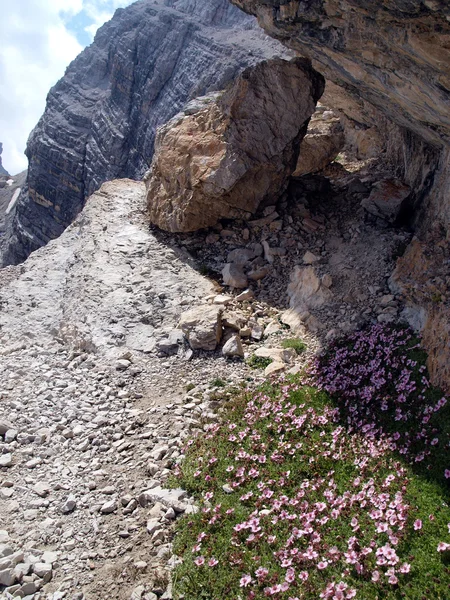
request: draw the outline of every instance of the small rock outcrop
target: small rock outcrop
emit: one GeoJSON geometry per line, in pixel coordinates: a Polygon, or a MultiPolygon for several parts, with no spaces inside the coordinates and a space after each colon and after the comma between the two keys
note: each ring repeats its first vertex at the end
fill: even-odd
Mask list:
{"type": "MultiPolygon", "coordinates": [[[[200,103],[195,114],[180,114],[160,129],[157,136],[155,156],[147,179],[147,194],[150,220],[162,229],[173,232],[193,231],[215,225],[220,218],[242,218],[253,214],[261,204],[274,202],[287,186],[289,178],[296,166],[300,144],[306,132],[308,122],[324,89],[324,78],[312,68],[308,60],[299,58],[288,61],[276,58],[247,69],[239,76],[231,88],[220,95],[212,97],[205,107],[200,103]]],[[[244,282],[238,287],[247,287],[244,282]]]]}
{"type": "Polygon", "coordinates": [[[26,152],[29,162],[28,184],[22,191],[3,258],[3,264],[15,264],[22,261],[34,250],[60,235],[82,209],[87,199],[103,182],[117,178],[141,179],[151,163],[156,129],[182,109],[189,100],[214,90],[221,90],[246,67],[276,54],[284,55],[285,49],[258,29],[255,19],[248,16],[225,0],[163,0],[140,0],[123,9],[118,9],[113,18],[98,30],[94,42],[70,64],[64,76],[49,92],[45,112],[29,138],[26,152]]]}

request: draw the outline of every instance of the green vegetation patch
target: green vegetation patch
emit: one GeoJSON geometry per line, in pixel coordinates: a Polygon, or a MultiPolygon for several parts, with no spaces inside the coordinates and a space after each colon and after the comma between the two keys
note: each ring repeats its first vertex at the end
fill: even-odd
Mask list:
{"type": "Polygon", "coordinates": [[[282,347],[285,349],[293,348],[296,352],[298,354],[300,354],[306,350],[307,346],[303,341],[297,338],[293,338],[291,339],[286,339],[281,342],[282,347]]]}
{"type": "Polygon", "coordinates": [[[252,368],[257,369],[264,369],[273,362],[273,359],[272,359],[268,357],[259,357],[255,355],[253,355],[247,360],[247,364],[252,368]]]}
{"type": "MultiPolygon", "coordinates": [[[[175,482],[198,497],[200,511],[179,521],[174,551],[184,559],[174,572],[174,597],[189,600],[249,599],[306,600],[359,598],[363,600],[425,599],[448,600],[450,596],[450,512],[448,497],[450,473],[442,462],[449,458],[439,445],[448,447],[446,402],[429,384],[423,365],[424,355],[410,333],[381,329],[365,333],[359,344],[387,348],[393,374],[399,365],[393,356],[401,357],[413,374],[402,379],[402,387],[412,388],[412,381],[416,381],[416,392],[423,396],[422,383],[427,380],[427,397],[422,402],[441,415],[437,443],[429,444],[422,460],[415,461],[421,450],[412,442],[407,453],[393,444],[404,438],[382,426],[394,400],[398,381],[389,377],[390,367],[384,371],[392,399],[370,395],[373,405],[369,420],[366,403],[361,401],[361,415],[357,408],[360,397],[351,395],[353,405],[345,400],[349,374],[344,360],[341,374],[332,361],[341,348],[360,357],[356,363],[368,365],[368,357],[358,352],[354,340],[348,339],[323,358],[308,381],[285,377],[275,384],[266,384],[256,392],[245,392],[231,402],[221,423],[211,424],[203,435],[190,441],[175,482]],[[345,371],[345,386],[340,387],[339,378],[345,371]],[[335,380],[334,392],[324,389],[335,380]]],[[[425,422],[408,419],[409,438],[415,440],[433,416],[425,422]]],[[[368,394],[363,377],[355,385],[365,399],[368,394]]]]}

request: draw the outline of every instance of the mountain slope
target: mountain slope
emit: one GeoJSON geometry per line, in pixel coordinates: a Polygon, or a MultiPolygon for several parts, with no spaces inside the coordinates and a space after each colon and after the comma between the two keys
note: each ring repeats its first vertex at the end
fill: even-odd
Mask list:
{"type": "Polygon", "coordinates": [[[18,203],[11,234],[3,254],[3,264],[14,264],[22,261],[34,250],[61,234],[80,211],[86,200],[103,182],[119,177],[141,178],[152,158],[156,128],[177,113],[188,100],[213,90],[221,89],[245,67],[273,54],[285,52],[278,44],[255,29],[257,22],[224,0],[167,0],[163,6],[152,0],[142,0],[124,9],[119,9],[113,18],[98,31],[94,43],[80,54],[70,65],[65,75],[50,91],[45,112],[29,139],[26,153],[29,160],[28,186],[22,193],[18,203]]]}

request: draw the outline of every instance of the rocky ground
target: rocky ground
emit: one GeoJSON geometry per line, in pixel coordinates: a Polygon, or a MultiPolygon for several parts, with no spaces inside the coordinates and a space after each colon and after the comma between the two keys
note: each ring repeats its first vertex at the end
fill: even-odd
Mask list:
{"type": "Polygon", "coordinates": [[[224,225],[198,234],[172,235],[150,230],[144,213],[144,185],[126,180],[106,183],[62,237],[32,255],[23,265],[0,270],[0,378],[0,588],[3,598],[18,597],[38,600],[171,598],[169,571],[177,559],[171,555],[173,523],[184,513],[195,510],[194,502],[181,490],[168,491],[167,480],[189,434],[215,417],[231,388],[258,382],[265,373],[246,364],[252,356],[273,359],[265,372],[297,371],[327,339],[369,320],[388,321],[397,319],[402,306],[389,292],[388,279],[399,249],[410,236],[378,219],[369,219],[359,204],[371,191],[367,172],[336,165],[324,177],[311,177],[292,184],[288,196],[276,207],[267,207],[252,222],[224,225]],[[299,355],[280,346],[283,339],[300,336],[307,343],[307,351],[299,355]]]}

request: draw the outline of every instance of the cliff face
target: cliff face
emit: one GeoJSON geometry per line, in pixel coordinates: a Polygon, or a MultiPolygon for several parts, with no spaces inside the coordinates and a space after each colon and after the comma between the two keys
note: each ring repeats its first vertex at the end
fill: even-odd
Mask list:
{"type": "Polygon", "coordinates": [[[8,173],[2,164],[2,160],[1,155],[3,150],[3,146],[1,142],[0,145],[0,176],[5,175],[3,176],[7,176],[8,174],[8,173]]]}
{"type": "Polygon", "coordinates": [[[70,65],[64,77],[50,91],[45,112],[29,139],[26,153],[29,160],[28,186],[22,192],[14,218],[12,235],[3,256],[3,264],[19,263],[31,252],[59,235],[80,211],[86,200],[103,182],[119,177],[141,178],[151,162],[156,128],[174,115],[191,99],[213,90],[221,89],[247,66],[284,49],[257,29],[256,22],[224,0],[168,0],[162,5],[150,0],[142,0],[125,9],[119,9],[112,20],[99,29],[93,44],[82,52],[70,65]]]}

